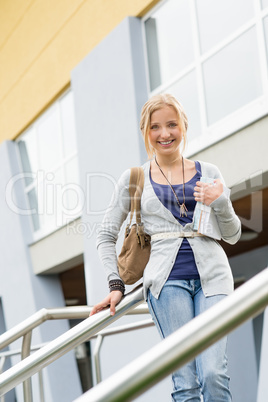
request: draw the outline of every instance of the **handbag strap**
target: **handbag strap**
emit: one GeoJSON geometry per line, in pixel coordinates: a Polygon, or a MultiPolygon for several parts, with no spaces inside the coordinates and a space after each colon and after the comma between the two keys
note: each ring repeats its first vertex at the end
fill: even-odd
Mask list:
{"type": "Polygon", "coordinates": [[[135,210],[136,212],[136,222],[138,225],[141,224],[141,213],[140,215],[141,207],[141,196],[143,191],[144,183],[144,175],[143,168],[141,167],[133,167],[135,168],[131,168],[131,171],[129,183],[129,192],[131,201],[130,220],[130,224],[132,221],[133,217],[135,210]]]}
{"type": "Polygon", "coordinates": [[[140,243],[142,249],[145,247],[147,239],[145,235],[144,229],[143,225],[141,221],[141,198],[143,190],[144,184],[144,172],[142,167],[131,168],[131,170],[129,185],[129,192],[131,199],[131,204],[130,221],[129,225],[127,225],[126,229],[126,233],[128,233],[130,228],[134,213],[136,210],[136,230],[138,242],[140,243]]]}

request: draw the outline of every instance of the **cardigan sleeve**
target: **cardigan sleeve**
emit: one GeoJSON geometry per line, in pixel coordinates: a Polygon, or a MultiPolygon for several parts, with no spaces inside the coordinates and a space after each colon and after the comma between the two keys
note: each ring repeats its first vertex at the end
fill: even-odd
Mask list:
{"type": "MultiPolygon", "coordinates": [[[[223,191],[223,193],[215,200],[209,205],[214,211],[216,215],[220,230],[222,239],[223,240],[230,244],[235,244],[239,239],[241,235],[241,223],[233,208],[232,203],[229,196],[229,191],[223,191]]],[[[223,184],[226,190],[225,182],[221,173],[218,168],[214,165],[209,165],[214,168],[214,179],[219,178],[223,184]]]]}
{"type": "Polygon", "coordinates": [[[130,206],[129,186],[130,170],[128,168],[121,176],[117,183],[110,203],[107,209],[97,234],[97,239],[96,243],[100,259],[103,265],[108,280],[116,279],[120,279],[117,266],[116,242],[117,242],[119,232],[121,227],[129,212],[130,206]]]}

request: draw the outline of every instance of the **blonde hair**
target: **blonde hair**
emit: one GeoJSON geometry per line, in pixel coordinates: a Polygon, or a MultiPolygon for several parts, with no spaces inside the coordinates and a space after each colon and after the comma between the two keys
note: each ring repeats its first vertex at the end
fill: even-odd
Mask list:
{"type": "Polygon", "coordinates": [[[177,114],[179,123],[179,127],[182,132],[183,136],[183,143],[182,152],[184,151],[186,144],[187,139],[186,134],[188,126],[188,119],[182,105],[180,103],[173,95],[169,94],[157,94],[149,99],[144,105],[142,109],[140,123],[140,127],[143,137],[145,143],[145,147],[149,158],[152,158],[154,152],[149,140],[149,135],[151,120],[152,113],[164,107],[165,106],[169,106],[173,108],[177,114]]]}

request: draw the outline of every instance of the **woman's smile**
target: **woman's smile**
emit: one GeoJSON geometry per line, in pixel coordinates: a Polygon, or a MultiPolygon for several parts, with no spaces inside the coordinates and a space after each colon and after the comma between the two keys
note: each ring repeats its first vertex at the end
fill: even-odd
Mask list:
{"type": "Polygon", "coordinates": [[[169,140],[171,141],[160,141],[158,142],[162,145],[167,145],[171,144],[174,140],[169,140]]]}

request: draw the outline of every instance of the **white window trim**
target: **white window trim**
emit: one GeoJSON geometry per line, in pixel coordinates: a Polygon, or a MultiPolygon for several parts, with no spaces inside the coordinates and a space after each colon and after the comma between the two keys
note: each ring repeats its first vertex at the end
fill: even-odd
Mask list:
{"type": "Polygon", "coordinates": [[[234,32],[208,51],[201,55],[198,33],[197,17],[195,5],[195,0],[189,0],[192,25],[195,61],[182,70],[170,80],[161,85],[152,91],[150,89],[149,70],[146,45],[145,20],[147,19],[168,0],[162,0],[154,7],[142,18],[143,32],[144,54],[147,82],[147,90],[150,97],[158,93],[165,92],[166,89],[190,72],[195,70],[197,75],[197,84],[200,110],[201,128],[200,126],[201,135],[189,141],[185,154],[188,157],[197,153],[218,142],[251,124],[268,114],[268,64],[265,41],[263,22],[264,18],[268,15],[268,8],[262,10],[260,0],[254,0],[255,16],[240,27],[234,32]],[[254,26],[256,27],[257,39],[259,54],[259,61],[261,72],[261,78],[263,91],[263,95],[250,103],[238,109],[224,118],[209,126],[207,124],[207,119],[202,64],[207,60],[254,26]]]}

